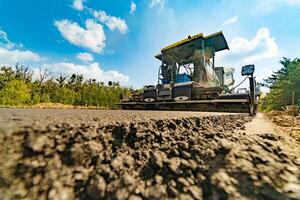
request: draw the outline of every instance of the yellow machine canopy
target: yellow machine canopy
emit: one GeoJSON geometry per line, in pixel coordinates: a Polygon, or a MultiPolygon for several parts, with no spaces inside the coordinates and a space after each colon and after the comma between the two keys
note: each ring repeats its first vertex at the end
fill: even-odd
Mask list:
{"type": "Polygon", "coordinates": [[[210,49],[214,52],[213,53],[227,49],[229,49],[227,42],[222,32],[217,32],[217,33],[207,36],[205,36],[201,33],[194,36],[189,36],[189,37],[185,39],[170,45],[162,49],[160,54],[156,56],[155,57],[160,60],[167,64],[171,64],[175,63],[182,64],[186,64],[190,62],[190,58],[194,56],[195,51],[200,50],[210,49]]]}

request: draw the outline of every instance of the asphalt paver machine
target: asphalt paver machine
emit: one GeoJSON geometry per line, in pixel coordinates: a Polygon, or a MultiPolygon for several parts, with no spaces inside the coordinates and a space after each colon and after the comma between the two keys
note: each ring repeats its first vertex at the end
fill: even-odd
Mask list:
{"type": "Polygon", "coordinates": [[[160,54],[155,57],[161,61],[158,72],[158,85],[148,85],[144,87],[143,92],[124,98],[120,104],[122,109],[145,110],[171,110],[194,111],[232,112],[237,112],[250,113],[250,115],[255,115],[257,108],[258,95],[254,73],[255,65],[247,65],[242,68],[242,76],[249,80],[249,89],[235,91],[233,74],[234,68],[215,67],[215,54],[220,51],[230,50],[222,31],[214,34],[206,36],[199,34],[192,36],[168,46],[162,49],[160,54]]]}

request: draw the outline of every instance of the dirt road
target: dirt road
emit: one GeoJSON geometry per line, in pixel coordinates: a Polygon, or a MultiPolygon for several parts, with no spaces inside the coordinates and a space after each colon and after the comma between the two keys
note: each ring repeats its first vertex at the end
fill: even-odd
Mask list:
{"type": "Polygon", "coordinates": [[[5,132],[9,131],[10,132],[14,131],[19,128],[25,126],[45,127],[50,124],[60,124],[64,123],[71,124],[77,126],[84,124],[96,125],[100,123],[102,124],[122,122],[123,123],[133,123],[147,121],[152,119],[155,120],[159,120],[179,118],[184,118],[199,117],[221,115],[228,115],[228,113],[219,113],[189,112],[163,111],[165,112],[157,111],[142,111],[108,110],[72,109],[34,109],[28,108],[24,109],[6,108],[0,108],[0,131],[5,132]]]}
{"type": "Polygon", "coordinates": [[[27,109],[0,109],[0,199],[184,199],[300,199],[300,144],[287,134],[278,132],[260,113],[254,120],[244,114],[236,114],[184,112],[107,111],[91,110],[49,110],[27,109]]]}

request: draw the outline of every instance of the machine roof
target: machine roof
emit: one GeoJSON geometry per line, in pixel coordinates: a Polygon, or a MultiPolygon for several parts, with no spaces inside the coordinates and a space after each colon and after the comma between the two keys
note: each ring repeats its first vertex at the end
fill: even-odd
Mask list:
{"type": "Polygon", "coordinates": [[[221,51],[227,49],[229,49],[227,42],[222,32],[218,32],[207,36],[205,36],[201,33],[194,36],[189,36],[189,37],[185,39],[170,45],[166,47],[161,50],[161,54],[155,56],[157,59],[162,60],[164,56],[165,61],[169,60],[170,63],[172,59],[172,61],[179,62],[189,58],[194,52],[197,49],[202,49],[202,41],[204,41],[204,46],[213,48],[216,52],[221,51]]]}
{"type": "Polygon", "coordinates": [[[162,49],[161,52],[164,52],[171,49],[181,46],[185,44],[190,43],[194,41],[200,40],[204,38],[204,36],[201,32],[200,34],[198,34],[194,36],[188,36],[188,38],[182,40],[168,46],[162,49]]]}
{"type": "Polygon", "coordinates": [[[205,46],[207,47],[211,47],[215,49],[215,52],[221,51],[226,49],[229,50],[229,47],[225,38],[222,32],[217,32],[217,33],[209,35],[205,37],[205,46]]]}

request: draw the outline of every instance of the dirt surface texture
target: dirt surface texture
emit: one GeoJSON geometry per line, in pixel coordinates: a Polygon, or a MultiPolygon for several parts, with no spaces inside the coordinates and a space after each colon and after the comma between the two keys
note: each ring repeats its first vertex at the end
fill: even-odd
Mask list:
{"type": "Polygon", "coordinates": [[[280,131],[287,132],[289,133],[291,137],[295,138],[296,140],[300,142],[300,115],[296,116],[293,117],[292,115],[287,112],[283,111],[273,111],[265,114],[267,118],[271,120],[274,124],[276,124],[280,131]]]}
{"type": "Polygon", "coordinates": [[[294,138],[283,132],[279,132],[261,113],[252,118],[245,114],[205,113],[195,112],[115,111],[59,109],[52,110],[43,109],[0,109],[0,199],[67,199],[128,199],[132,200],[147,199],[293,199],[300,199],[300,143],[294,138]]]}

